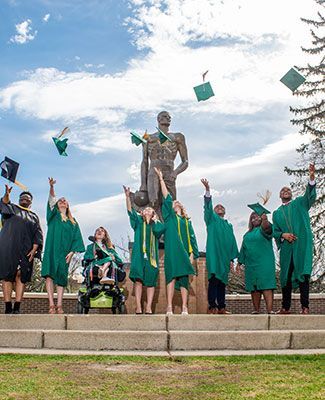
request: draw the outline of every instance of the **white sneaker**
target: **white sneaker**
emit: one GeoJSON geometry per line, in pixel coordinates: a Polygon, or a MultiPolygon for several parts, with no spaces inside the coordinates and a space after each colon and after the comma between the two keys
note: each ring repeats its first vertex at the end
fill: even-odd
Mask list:
{"type": "Polygon", "coordinates": [[[188,315],[188,309],[186,308],[187,309],[183,309],[181,315],[188,315]]]}
{"type": "Polygon", "coordinates": [[[108,277],[104,277],[100,280],[100,284],[104,284],[113,285],[115,283],[114,279],[108,277]]]}
{"type": "Polygon", "coordinates": [[[167,308],[166,315],[168,316],[169,315],[173,315],[173,313],[172,309],[167,308]]]}

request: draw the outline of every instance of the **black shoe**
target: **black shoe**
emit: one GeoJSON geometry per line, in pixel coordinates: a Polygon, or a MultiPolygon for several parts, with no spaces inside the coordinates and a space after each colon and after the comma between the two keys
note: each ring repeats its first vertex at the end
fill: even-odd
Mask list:
{"type": "Polygon", "coordinates": [[[13,309],[12,314],[21,314],[20,310],[14,310],[13,309]]]}
{"type": "Polygon", "coordinates": [[[12,314],[13,311],[12,304],[11,302],[5,302],[5,314],[12,314]]]}

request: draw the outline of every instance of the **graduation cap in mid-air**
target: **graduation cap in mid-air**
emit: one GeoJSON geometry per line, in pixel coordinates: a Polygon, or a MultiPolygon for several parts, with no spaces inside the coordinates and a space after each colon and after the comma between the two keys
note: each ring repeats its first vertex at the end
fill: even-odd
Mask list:
{"type": "Polygon", "coordinates": [[[159,139],[161,144],[165,143],[167,141],[172,142],[171,138],[160,129],[157,126],[156,130],[157,129],[159,135],[159,139]]]}
{"type": "Polygon", "coordinates": [[[247,205],[247,206],[260,216],[263,214],[270,214],[270,211],[265,208],[264,205],[267,203],[271,196],[271,192],[268,190],[267,190],[265,195],[264,196],[259,193],[257,193],[257,196],[262,199],[263,205],[259,204],[261,203],[256,203],[247,205]]]}
{"type": "Polygon", "coordinates": [[[61,137],[69,131],[69,127],[65,127],[59,135],[58,137],[52,137],[53,140],[56,147],[58,151],[61,156],[67,156],[66,150],[68,143],[68,138],[61,139],[63,138],[61,137]]]}
{"type": "Polygon", "coordinates": [[[279,80],[293,92],[302,84],[305,82],[306,78],[298,72],[296,68],[293,67],[279,80]]]}
{"type": "Polygon", "coordinates": [[[18,181],[16,179],[19,167],[19,163],[7,157],[5,157],[5,158],[0,164],[1,172],[1,176],[20,187],[22,190],[27,191],[28,188],[24,185],[18,181]]]}
{"type": "Polygon", "coordinates": [[[207,70],[203,75],[202,73],[203,80],[203,84],[196,86],[193,88],[197,98],[198,102],[207,100],[208,99],[214,96],[214,93],[211,85],[210,82],[205,82],[205,78],[208,72],[207,70]]]}
{"type": "Polygon", "coordinates": [[[139,146],[141,144],[146,144],[147,142],[146,138],[148,137],[147,132],[141,137],[137,132],[133,131],[130,132],[131,138],[131,142],[137,146],[139,146]]]}

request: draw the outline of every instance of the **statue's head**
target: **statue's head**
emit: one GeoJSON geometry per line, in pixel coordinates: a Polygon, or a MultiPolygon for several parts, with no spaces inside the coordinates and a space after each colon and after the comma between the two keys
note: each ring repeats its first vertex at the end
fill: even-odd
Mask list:
{"type": "Polygon", "coordinates": [[[159,126],[164,126],[168,128],[170,126],[171,122],[171,118],[170,114],[166,111],[162,111],[158,114],[157,119],[157,121],[159,126]]]}

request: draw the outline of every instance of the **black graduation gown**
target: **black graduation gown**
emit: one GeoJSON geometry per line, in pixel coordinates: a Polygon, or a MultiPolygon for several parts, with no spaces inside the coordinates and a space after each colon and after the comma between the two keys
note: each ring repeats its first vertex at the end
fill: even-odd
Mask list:
{"type": "Polygon", "coordinates": [[[0,232],[0,280],[10,281],[14,281],[17,273],[17,268],[20,267],[22,284],[31,281],[33,262],[29,262],[27,255],[31,250],[34,243],[39,246],[35,257],[40,258],[43,241],[43,236],[38,217],[34,212],[24,209],[12,203],[4,204],[1,198],[0,203],[0,210],[2,222],[2,228],[0,232]]]}

